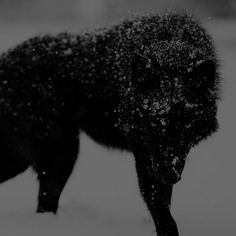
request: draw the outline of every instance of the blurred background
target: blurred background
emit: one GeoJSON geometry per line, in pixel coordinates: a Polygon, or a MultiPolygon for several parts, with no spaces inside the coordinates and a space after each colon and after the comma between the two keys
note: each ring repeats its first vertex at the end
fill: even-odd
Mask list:
{"type": "MultiPolygon", "coordinates": [[[[235,235],[236,203],[236,157],[235,153],[236,141],[236,76],[236,0],[74,0],[0,0],[0,51],[4,51],[35,34],[52,33],[65,30],[79,33],[82,28],[106,25],[116,22],[133,12],[147,12],[152,11],[163,12],[167,9],[183,9],[191,11],[201,20],[212,36],[216,47],[221,66],[220,71],[223,80],[222,87],[222,99],[219,103],[218,117],[220,125],[220,131],[191,151],[182,179],[174,188],[172,211],[179,226],[181,236],[230,236],[235,235]]],[[[64,216],[60,218],[37,218],[33,212],[36,206],[38,185],[34,174],[30,170],[14,179],[0,185],[0,234],[5,236],[34,235],[69,235],[67,236],[78,235],[124,236],[129,235],[144,236],[153,235],[154,230],[152,222],[138,191],[137,180],[132,155],[106,149],[94,143],[86,135],[82,135],[81,146],[81,154],[77,165],[62,195],[60,213],[64,216]],[[31,213],[24,214],[25,209],[31,213]],[[137,219],[136,224],[132,219],[137,219]]]]}
{"type": "Polygon", "coordinates": [[[185,8],[190,9],[194,12],[202,16],[215,17],[231,17],[236,16],[236,0],[155,0],[145,0],[147,1],[139,0],[0,0],[0,22],[14,22],[18,21],[25,22],[44,22],[51,21],[56,22],[75,21],[83,23],[94,22],[92,23],[104,22],[122,16],[129,11],[139,11],[162,10],[165,8],[185,8]]]}
{"type": "Polygon", "coordinates": [[[79,29],[83,29],[87,27],[95,27],[110,24],[135,12],[148,12],[153,11],[162,12],[168,9],[184,9],[190,11],[200,18],[209,20],[224,19],[228,20],[236,17],[236,0],[0,0],[0,32],[3,32],[0,35],[1,42],[4,42],[6,46],[14,45],[17,41],[22,40],[36,33],[53,32],[57,32],[63,30],[73,31],[78,32],[79,29]],[[5,36],[4,32],[8,30],[10,26],[12,32],[17,32],[19,36],[16,40],[14,34],[5,36]]]}

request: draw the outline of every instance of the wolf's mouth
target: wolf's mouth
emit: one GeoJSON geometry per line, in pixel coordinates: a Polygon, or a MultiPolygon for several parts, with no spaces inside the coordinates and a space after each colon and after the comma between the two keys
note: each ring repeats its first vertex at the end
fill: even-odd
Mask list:
{"type": "Polygon", "coordinates": [[[160,177],[161,181],[165,184],[171,185],[175,184],[181,180],[181,177],[183,169],[184,168],[178,169],[174,166],[165,166],[161,168],[160,169],[160,177]]]}
{"type": "Polygon", "coordinates": [[[157,178],[163,183],[168,185],[172,185],[175,184],[181,180],[181,176],[184,168],[184,162],[182,162],[180,158],[176,157],[170,162],[169,161],[165,161],[162,163],[155,164],[154,157],[152,157],[152,168],[154,173],[156,173],[157,178]]]}

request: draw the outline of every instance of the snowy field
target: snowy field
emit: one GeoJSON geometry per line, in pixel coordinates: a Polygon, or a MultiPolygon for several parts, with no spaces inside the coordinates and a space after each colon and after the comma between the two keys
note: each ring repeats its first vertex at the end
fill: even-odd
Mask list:
{"type": "MultiPolygon", "coordinates": [[[[132,155],[106,149],[97,145],[83,134],[81,142],[81,153],[75,169],[62,195],[58,215],[45,214],[39,215],[35,214],[38,185],[35,176],[30,169],[16,178],[0,185],[0,235],[7,236],[36,236],[40,235],[49,236],[96,236],[154,236],[154,225],[139,194],[132,155]]],[[[223,86],[223,98],[219,105],[219,111],[218,116],[220,124],[220,130],[214,136],[191,151],[181,182],[176,185],[173,197],[172,211],[178,224],[181,236],[230,236],[235,234],[236,204],[236,170],[235,140],[236,128],[236,95],[235,91],[236,87],[236,34],[235,30],[236,22],[208,20],[207,25],[215,40],[222,66],[223,86]]],[[[3,51],[19,42],[39,32],[50,31],[59,31],[61,27],[55,27],[55,25],[0,25],[0,50],[3,51]]],[[[64,27],[74,31],[75,27],[64,27]]]]}

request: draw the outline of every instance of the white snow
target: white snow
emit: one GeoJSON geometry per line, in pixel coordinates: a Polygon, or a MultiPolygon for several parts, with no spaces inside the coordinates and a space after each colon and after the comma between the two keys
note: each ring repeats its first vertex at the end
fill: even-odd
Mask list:
{"type": "Polygon", "coordinates": [[[35,214],[38,187],[35,175],[31,169],[14,179],[0,185],[0,235],[8,236],[31,235],[35,236],[40,235],[51,236],[55,235],[60,236],[65,235],[69,236],[76,235],[86,236],[95,235],[108,236],[112,235],[116,236],[121,235],[151,235],[154,230],[154,226],[139,195],[132,156],[126,153],[119,153],[105,150],[91,141],[87,136],[82,135],[81,146],[81,154],[73,174],[66,187],[62,195],[58,215],[54,215],[49,213],[43,214],[35,214]]]}

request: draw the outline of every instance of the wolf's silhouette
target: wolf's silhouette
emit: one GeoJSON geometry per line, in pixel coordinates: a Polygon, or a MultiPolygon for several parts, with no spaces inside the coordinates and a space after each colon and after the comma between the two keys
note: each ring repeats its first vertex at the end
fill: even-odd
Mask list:
{"type": "Polygon", "coordinates": [[[161,15],[156,14],[135,16],[109,28],[77,35],[62,33],[55,36],[49,35],[33,37],[3,54],[0,59],[0,141],[1,159],[0,182],[5,181],[15,176],[30,166],[37,172],[40,186],[37,212],[56,212],[60,195],[71,173],[79,152],[79,131],[85,131],[92,139],[105,146],[129,151],[134,154],[140,190],[156,225],[157,234],[163,236],[177,236],[178,232],[176,224],[170,213],[171,196],[173,184],[180,180],[186,157],[191,147],[207,137],[217,130],[216,114],[217,110],[216,102],[219,97],[219,85],[218,64],[212,40],[200,23],[187,13],[169,13],[161,15]]]}

